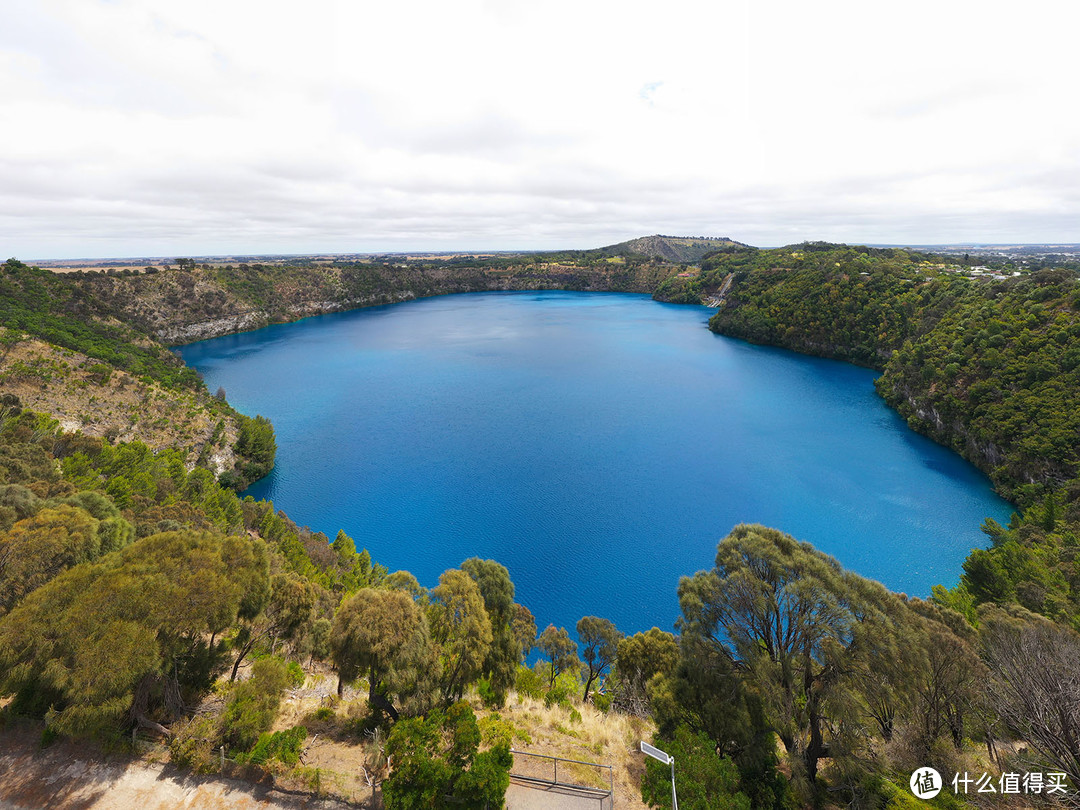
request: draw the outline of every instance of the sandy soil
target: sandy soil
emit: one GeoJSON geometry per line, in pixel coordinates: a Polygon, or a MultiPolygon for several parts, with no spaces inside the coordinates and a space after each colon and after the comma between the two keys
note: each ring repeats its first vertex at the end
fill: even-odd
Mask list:
{"type": "Polygon", "coordinates": [[[53,810],[172,810],[177,807],[204,810],[252,810],[256,808],[310,808],[314,810],[329,810],[351,806],[344,803],[315,799],[309,794],[290,794],[266,784],[253,784],[237,780],[193,776],[170,766],[143,762],[125,757],[103,758],[91,749],[76,743],[60,742],[42,751],[39,746],[40,731],[35,728],[6,730],[0,734],[0,809],[49,808],[53,810]]]}

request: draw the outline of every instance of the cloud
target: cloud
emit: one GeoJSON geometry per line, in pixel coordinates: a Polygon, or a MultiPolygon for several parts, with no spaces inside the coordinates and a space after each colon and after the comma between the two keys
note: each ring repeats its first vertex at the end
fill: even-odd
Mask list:
{"type": "Polygon", "coordinates": [[[1079,241],[1080,118],[1067,104],[1073,93],[1067,29],[1054,2],[1032,0],[1022,17],[964,3],[945,6],[919,0],[889,9],[856,1],[702,4],[676,0],[661,12],[645,2],[437,3],[424,0],[379,5],[317,0],[302,5],[249,0],[10,0],[0,8],[0,253],[30,257],[400,249],[590,247],[653,232],[726,235],[755,244],[780,244],[805,238],[871,242],[994,241],[1079,241]]]}

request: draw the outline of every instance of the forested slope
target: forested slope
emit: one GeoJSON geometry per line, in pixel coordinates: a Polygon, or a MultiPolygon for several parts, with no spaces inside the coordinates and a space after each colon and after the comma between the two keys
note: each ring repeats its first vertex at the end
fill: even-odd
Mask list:
{"type": "Polygon", "coordinates": [[[1080,414],[1074,404],[1080,400],[1080,290],[1074,270],[1048,269],[1019,277],[969,277],[925,256],[907,251],[813,245],[767,251],[732,251],[705,261],[699,284],[704,287],[733,274],[729,293],[709,324],[713,331],[753,341],[854,362],[884,371],[877,384],[880,394],[916,429],[949,446],[986,471],[1006,496],[1027,502],[1077,476],[1077,448],[1080,444],[1080,414]]]}
{"type": "Polygon", "coordinates": [[[200,376],[140,325],[123,320],[115,304],[74,283],[73,279],[10,260],[0,265],[0,390],[8,405],[25,406],[54,417],[67,429],[109,439],[140,440],[155,450],[174,448],[182,453],[185,464],[210,468],[227,483],[240,489],[272,469],[276,447],[270,422],[239,414],[221,396],[211,396],[200,376]]]}
{"type": "MultiPolygon", "coordinates": [[[[592,253],[368,266],[210,268],[186,263],[174,271],[58,280],[12,261],[3,266],[3,374],[28,397],[67,393],[108,409],[110,385],[228,412],[154,337],[166,330],[234,329],[308,313],[470,289],[621,289],[689,302],[721,298],[712,328],[732,335],[883,369],[879,390],[911,423],[983,465],[1022,509],[1007,526],[984,524],[991,545],[969,555],[956,588],[936,588],[930,603],[893,594],[776,529],[743,524],[721,539],[712,566],[679,582],[679,636],[657,629],[627,637],[601,616],[582,617],[575,641],[564,627],[538,631],[530,609],[516,602],[508,570],[493,560],[469,559],[427,589],[406,571],[388,573],[342,533],[331,539],[300,528],[266,502],[241,499],[184,449],[64,432],[9,391],[0,403],[0,725],[29,717],[43,723],[43,745],[58,735],[95,737],[116,748],[136,728],[157,736],[177,766],[217,772],[221,745],[237,760],[324,790],[320,775],[299,763],[310,728],[364,752],[363,772],[383,781],[385,807],[497,805],[507,785],[511,745],[529,745],[532,734],[497,713],[508,705],[525,704],[537,735],[556,732],[575,759],[601,755],[657,730],[654,742],[680,760],[680,802],[684,807],[792,810],[795,806],[911,807],[906,782],[915,767],[986,775],[999,785],[1009,773],[1037,772],[1074,793],[1080,782],[1080,635],[1080,483],[1076,478],[1079,295],[1072,270],[1041,271],[1019,278],[975,277],[938,259],[906,251],[811,244],[769,252],[731,245],[691,269],[640,258],[592,253]],[[332,669],[338,689],[301,722],[279,723],[286,692],[332,669]],[[581,750],[582,725],[605,712],[624,716],[617,740],[581,750]],[[543,656],[531,669],[522,662],[534,646],[543,656]]],[[[273,435],[266,420],[238,420],[235,476],[259,473],[272,457],[273,435]]],[[[652,807],[669,802],[667,767],[649,765],[640,790],[652,807]]],[[[968,799],[943,792],[939,804],[955,807],[968,799]]]]}

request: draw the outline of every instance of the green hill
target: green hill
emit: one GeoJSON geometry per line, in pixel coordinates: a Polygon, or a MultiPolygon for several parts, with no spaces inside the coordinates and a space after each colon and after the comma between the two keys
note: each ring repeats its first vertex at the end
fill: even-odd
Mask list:
{"type": "Polygon", "coordinates": [[[750,247],[726,237],[717,238],[711,237],[682,237],[654,235],[634,239],[599,249],[602,253],[610,255],[638,254],[679,264],[696,263],[709,254],[725,248],[745,248],[750,247]]]}

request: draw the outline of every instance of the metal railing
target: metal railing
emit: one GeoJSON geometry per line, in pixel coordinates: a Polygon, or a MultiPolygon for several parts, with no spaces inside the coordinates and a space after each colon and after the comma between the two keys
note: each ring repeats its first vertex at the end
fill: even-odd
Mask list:
{"type": "Polygon", "coordinates": [[[596,797],[601,808],[614,808],[613,769],[611,765],[569,759],[511,749],[514,758],[514,767],[510,774],[511,778],[540,785],[545,785],[557,788],[566,788],[578,793],[596,797]],[[565,780],[567,765],[571,765],[597,769],[597,774],[603,782],[602,771],[607,770],[608,788],[585,785],[565,780]],[[551,778],[522,772],[519,766],[518,756],[550,761],[552,767],[551,778]],[[560,781],[559,770],[559,763],[564,763],[564,778],[560,781]]]}

